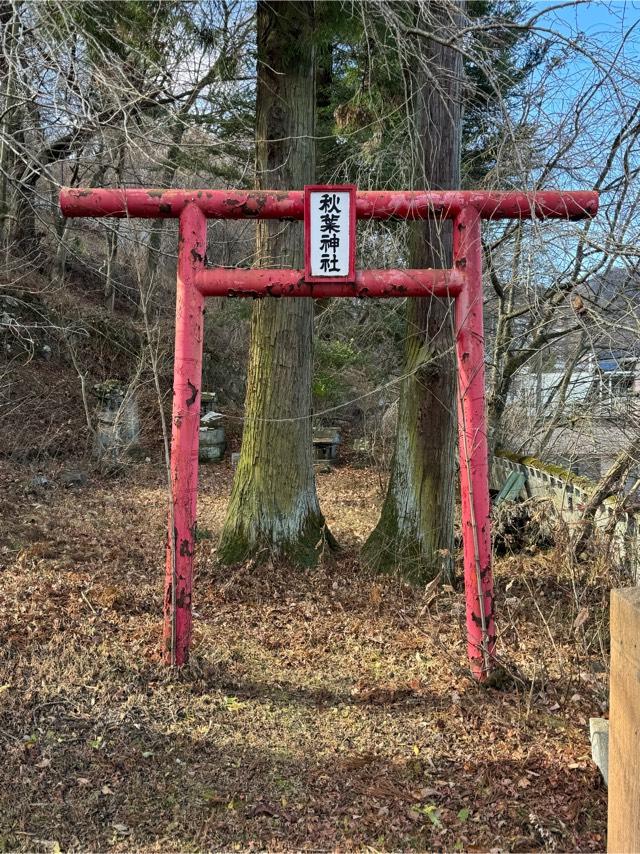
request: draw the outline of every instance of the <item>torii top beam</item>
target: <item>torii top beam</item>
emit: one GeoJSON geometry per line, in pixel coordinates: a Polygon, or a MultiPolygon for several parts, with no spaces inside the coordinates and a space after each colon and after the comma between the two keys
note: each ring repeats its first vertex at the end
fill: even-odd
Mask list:
{"type": "MultiPolygon", "coordinates": [[[[268,219],[303,220],[304,191],[273,191],[146,189],[97,189],[63,188],[60,194],[61,213],[69,217],[177,218],[189,203],[195,204],[208,219],[268,219]]],[[[568,220],[577,220],[594,217],[598,209],[598,193],[590,191],[565,192],[559,191],[520,192],[447,191],[358,191],[356,213],[358,219],[383,219],[413,220],[431,218],[454,219],[465,208],[475,208],[482,219],[514,219],[550,218],[568,220]]]]}

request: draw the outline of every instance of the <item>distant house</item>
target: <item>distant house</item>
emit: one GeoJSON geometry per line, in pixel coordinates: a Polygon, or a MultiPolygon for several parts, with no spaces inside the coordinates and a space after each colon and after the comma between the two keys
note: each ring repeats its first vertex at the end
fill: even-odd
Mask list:
{"type": "MultiPolygon", "coordinates": [[[[566,385],[563,398],[564,406],[567,411],[588,407],[592,416],[633,416],[640,408],[640,357],[625,351],[619,350],[614,352],[604,351],[589,354],[572,373],[566,385]]],[[[565,379],[565,370],[556,369],[551,371],[533,372],[522,372],[515,377],[510,396],[510,402],[519,404],[531,416],[551,416],[556,412],[565,379]]]]}
{"type": "Polygon", "coordinates": [[[596,398],[601,409],[608,407],[613,414],[633,414],[640,398],[640,359],[636,354],[631,354],[627,351],[617,351],[605,355],[601,354],[598,359],[594,359],[594,384],[593,393],[596,398]]]}
{"type": "Polygon", "coordinates": [[[640,429],[640,277],[618,268],[602,276],[597,276],[581,287],[574,297],[574,311],[583,318],[587,341],[585,354],[577,360],[571,374],[567,374],[575,355],[575,338],[564,346],[555,348],[546,360],[547,368],[538,363],[516,375],[510,389],[509,407],[520,416],[516,420],[525,438],[519,450],[528,453],[540,453],[546,460],[567,466],[579,473],[598,479],[621,450],[628,446],[630,437],[640,429]],[[542,448],[538,445],[544,435],[545,442],[542,448]]]}

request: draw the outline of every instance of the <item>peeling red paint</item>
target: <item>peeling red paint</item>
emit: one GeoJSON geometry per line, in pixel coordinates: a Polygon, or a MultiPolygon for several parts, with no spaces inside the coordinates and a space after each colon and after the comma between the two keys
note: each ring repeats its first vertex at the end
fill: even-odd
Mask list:
{"type": "Polygon", "coordinates": [[[192,406],[195,402],[197,398],[198,391],[197,387],[192,384],[190,380],[187,380],[188,387],[191,391],[191,395],[186,401],[187,408],[188,407],[192,406]]]}
{"type": "Polygon", "coordinates": [[[177,284],[174,372],[173,423],[171,454],[172,503],[175,532],[175,568],[173,567],[171,549],[167,550],[165,586],[165,617],[164,622],[165,662],[179,666],[188,661],[191,633],[191,598],[195,541],[196,500],[198,471],[199,407],[195,406],[201,381],[202,359],[202,331],[204,298],[195,286],[195,275],[202,268],[206,244],[206,220],[195,203],[185,208],[180,218],[180,232],[182,239],[179,248],[177,284]]]}
{"type": "Polygon", "coordinates": [[[457,269],[464,260],[466,284],[455,302],[456,345],[458,366],[458,419],[459,447],[467,637],[467,648],[472,671],[479,680],[486,679],[494,663],[495,635],[493,586],[489,519],[490,509],[487,431],[485,405],[481,222],[478,212],[470,208],[461,213],[454,226],[454,265],[457,269]]]}
{"type": "Polygon", "coordinates": [[[181,557],[193,557],[194,551],[193,543],[189,540],[185,538],[181,541],[180,546],[179,553],[181,557]]]}
{"type": "Polygon", "coordinates": [[[400,270],[357,270],[355,283],[309,283],[304,280],[304,272],[300,270],[286,270],[210,268],[199,271],[195,278],[196,285],[205,296],[260,297],[265,296],[327,298],[333,297],[386,298],[437,296],[454,296],[459,293],[465,281],[464,276],[456,271],[434,269],[400,270]]]}
{"type": "MultiPolygon", "coordinates": [[[[219,190],[209,191],[198,190],[92,189],[62,188],[59,201],[65,216],[122,216],[152,218],[178,215],[191,203],[197,204],[207,218],[228,218],[303,219],[303,192],[219,190]],[[171,205],[171,213],[160,210],[160,199],[171,205]]],[[[356,214],[358,219],[422,219],[430,217],[456,218],[466,207],[475,207],[482,219],[531,218],[581,219],[595,216],[598,208],[598,193],[589,191],[575,192],[544,191],[533,193],[517,192],[453,191],[359,191],[357,195],[356,214]]]]}

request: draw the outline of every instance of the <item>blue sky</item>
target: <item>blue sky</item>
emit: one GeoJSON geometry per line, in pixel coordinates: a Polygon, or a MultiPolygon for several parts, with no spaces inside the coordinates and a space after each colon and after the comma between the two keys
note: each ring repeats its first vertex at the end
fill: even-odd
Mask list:
{"type": "Polygon", "coordinates": [[[549,14],[541,21],[553,22],[554,27],[567,35],[574,35],[579,31],[590,37],[605,37],[609,35],[620,35],[635,23],[640,22],[640,3],[635,0],[613,0],[606,2],[598,0],[592,2],[580,3],[560,9],[552,9],[560,3],[552,2],[532,2],[532,9],[533,14],[545,8],[549,8],[549,14]]]}

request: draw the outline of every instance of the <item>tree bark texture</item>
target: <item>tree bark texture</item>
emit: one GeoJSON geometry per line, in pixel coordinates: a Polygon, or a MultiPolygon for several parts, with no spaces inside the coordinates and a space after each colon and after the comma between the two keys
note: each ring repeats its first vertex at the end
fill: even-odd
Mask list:
{"type": "MultiPolygon", "coordinates": [[[[456,383],[452,302],[433,298],[408,300],[405,348],[405,378],[401,384],[395,449],[387,493],[379,522],[362,549],[364,563],[381,571],[397,571],[412,582],[423,583],[441,573],[444,579],[451,579],[453,571],[456,422],[455,406],[456,383]]],[[[415,188],[437,189],[458,189],[460,182],[462,56],[455,49],[427,40],[419,45],[421,60],[419,70],[415,72],[414,144],[420,156],[415,168],[415,188]]],[[[451,222],[424,221],[412,224],[410,267],[452,267],[451,222]]],[[[425,8],[428,24],[446,41],[460,25],[460,6],[436,1],[425,8]]]]}
{"type": "MultiPolygon", "coordinates": [[[[316,493],[312,452],[312,364],[313,302],[309,299],[286,300],[266,299],[257,302],[253,310],[244,427],[241,452],[219,550],[220,560],[230,564],[264,552],[282,555],[300,565],[313,565],[328,538],[316,493]]],[[[313,182],[315,169],[314,154],[315,106],[313,30],[314,4],[305,0],[282,3],[259,0],[257,7],[258,76],[256,113],[257,159],[257,187],[291,190],[313,182]]],[[[303,267],[303,236],[301,224],[262,220],[257,223],[257,254],[261,267],[303,267]]]]}
{"type": "Polygon", "coordinates": [[[594,533],[596,512],[606,499],[619,492],[623,489],[625,479],[633,466],[637,465],[640,458],[640,433],[632,441],[629,447],[618,454],[613,463],[597,485],[596,489],[589,499],[582,513],[581,525],[573,545],[574,556],[579,559],[587,547],[594,533]]]}

